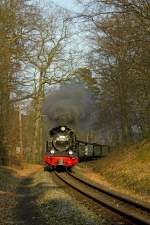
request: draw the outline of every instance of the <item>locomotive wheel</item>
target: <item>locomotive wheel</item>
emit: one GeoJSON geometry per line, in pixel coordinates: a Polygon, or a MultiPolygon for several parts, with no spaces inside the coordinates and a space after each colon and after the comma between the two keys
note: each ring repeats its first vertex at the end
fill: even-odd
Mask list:
{"type": "Polygon", "coordinates": [[[68,167],[67,169],[66,167],[66,171],[73,173],[72,172],[72,167],[68,167]]]}
{"type": "Polygon", "coordinates": [[[44,171],[49,171],[50,173],[53,169],[53,168],[47,165],[45,166],[44,167],[44,171]]]}

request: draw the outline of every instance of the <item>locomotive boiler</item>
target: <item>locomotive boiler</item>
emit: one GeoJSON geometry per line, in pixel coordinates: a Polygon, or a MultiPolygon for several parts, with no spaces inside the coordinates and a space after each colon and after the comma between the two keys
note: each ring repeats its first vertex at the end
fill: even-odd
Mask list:
{"type": "Polygon", "coordinates": [[[62,167],[68,169],[69,169],[75,165],[78,164],[78,158],[76,148],[76,136],[72,129],[66,126],[59,126],[50,130],[49,135],[49,139],[47,142],[46,149],[46,153],[44,156],[45,169],[54,169],[58,167],[62,167]]]}

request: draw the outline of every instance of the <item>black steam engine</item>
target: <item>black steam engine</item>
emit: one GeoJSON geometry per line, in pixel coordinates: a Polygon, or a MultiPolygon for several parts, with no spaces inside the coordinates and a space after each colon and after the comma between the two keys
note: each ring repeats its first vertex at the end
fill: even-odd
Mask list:
{"type": "Polygon", "coordinates": [[[49,135],[49,139],[47,142],[46,153],[44,157],[44,161],[47,167],[51,168],[55,168],[59,166],[67,168],[70,168],[77,164],[78,164],[78,158],[76,146],[76,137],[74,133],[69,127],[65,126],[59,126],[50,130],[49,135]]]}

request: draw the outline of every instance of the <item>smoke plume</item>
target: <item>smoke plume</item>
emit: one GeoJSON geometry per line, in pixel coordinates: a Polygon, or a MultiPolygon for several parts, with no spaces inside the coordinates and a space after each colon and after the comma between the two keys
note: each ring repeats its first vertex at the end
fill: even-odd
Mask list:
{"type": "Polygon", "coordinates": [[[43,103],[43,113],[47,116],[49,124],[49,128],[51,128],[60,125],[66,125],[79,130],[88,130],[91,126],[93,127],[96,121],[96,117],[97,112],[95,104],[95,96],[86,88],[84,84],[80,83],[71,82],[71,83],[62,85],[57,89],[51,91],[45,99],[43,103]]]}

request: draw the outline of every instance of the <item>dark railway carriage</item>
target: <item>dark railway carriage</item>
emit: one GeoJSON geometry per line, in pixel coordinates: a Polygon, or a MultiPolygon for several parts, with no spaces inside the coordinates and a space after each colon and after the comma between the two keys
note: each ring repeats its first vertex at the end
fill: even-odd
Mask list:
{"type": "Polygon", "coordinates": [[[44,157],[45,168],[48,169],[52,169],[60,166],[69,169],[75,165],[78,164],[78,156],[76,148],[76,137],[74,133],[71,129],[66,126],[59,126],[50,130],[49,134],[50,136],[46,146],[46,153],[44,157]]]}
{"type": "Polygon", "coordinates": [[[77,150],[78,148],[78,152],[79,162],[86,161],[88,161],[100,158],[106,156],[110,151],[110,146],[106,145],[103,145],[95,143],[91,143],[84,141],[77,140],[76,145],[77,150]]]}

